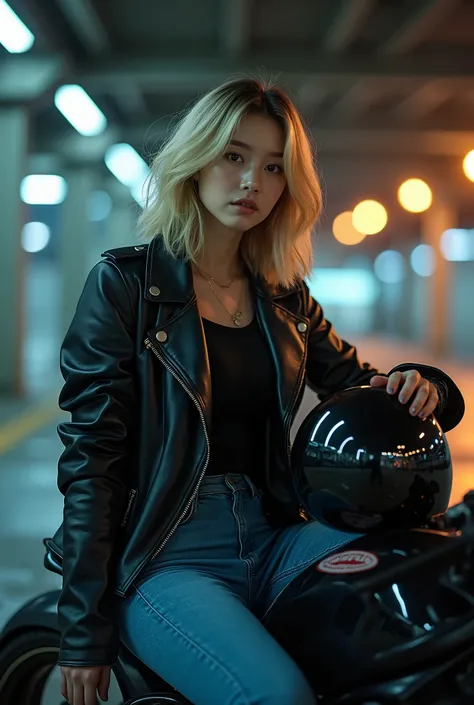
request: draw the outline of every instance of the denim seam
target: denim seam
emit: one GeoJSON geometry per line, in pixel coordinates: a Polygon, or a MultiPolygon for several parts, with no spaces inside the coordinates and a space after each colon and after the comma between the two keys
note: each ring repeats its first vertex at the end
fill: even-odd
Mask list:
{"type": "Polygon", "coordinates": [[[271,603],[267,608],[264,613],[260,618],[262,625],[264,625],[266,617],[272,608],[275,603],[282,594],[286,589],[288,587],[288,583],[280,590],[274,598],[271,603]]]}
{"type": "MultiPolygon", "coordinates": [[[[216,667],[226,676],[230,684],[238,689],[239,693],[244,689],[238,682],[231,672],[220,663],[203,648],[195,639],[195,637],[191,637],[184,633],[177,625],[172,622],[153,605],[149,601],[138,587],[136,592],[157,617],[163,621],[167,627],[178,634],[181,638],[198,651],[200,655],[207,659],[211,666],[216,667]]],[[[250,705],[250,700],[242,700],[241,696],[237,694],[237,700],[234,701],[235,705],[250,705]]]]}
{"type": "Polygon", "coordinates": [[[339,544],[333,546],[325,552],[320,555],[315,559],[314,557],[304,562],[290,568],[280,573],[269,581],[268,588],[278,583],[281,579],[289,576],[312,564],[312,563],[319,562],[324,556],[333,551],[338,549],[346,544],[344,541],[339,544]]]}
{"type": "MultiPolygon", "coordinates": [[[[276,584],[282,577],[286,577],[293,572],[295,572],[315,562],[314,558],[308,561],[307,561],[292,569],[290,569],[281,574],[268,583],[268,588],[276,584]]],[[[269,612],[282,593],[286,590],[290,583],[282,588],[277,594],[269,605],[260,619],[261,623],[263,624],[269,612]]],[[[324,554],[317,558],[317,562],[330,552],[335,549],[339,548],[346,545],[346,543],[340,543],[332,548],[324,554]]]]}
{"type": "Polygon", "coordinates": [[[252,561],[247,560],[243,555],[243,535],[242,535],[246,528],[245,519],[245,515],[242,516],[242,524],[239,514],[239,508],[237,493],[238,489],[234,493],[232,507],[233,513],[237,524],[238,530],[239,552],[239,558],[244,561],[247,567],[247,576],[248,580],[247,595],[248,606],[251,602],[254,566],[252,561]]]}

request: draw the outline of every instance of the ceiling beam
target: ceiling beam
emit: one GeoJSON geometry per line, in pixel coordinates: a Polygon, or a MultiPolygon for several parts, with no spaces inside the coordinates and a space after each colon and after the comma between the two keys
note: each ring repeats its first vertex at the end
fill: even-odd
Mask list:
{"type": "Polygon", "coordinates": [[[28,102],[38,100],[59,81],[66,71],[66,62],[64,58],[58,55],[18,54],[5,56],[0,63],[0,103],[7,102],[28,102]]]}
{"type": "MultiPolygon", "coordinates": [[[[318,128],[313,133],[319,153],[324,156],[334,154],[345,156],[358,155],[365,157],[370,155],[387,156],[393,155],[412,157],[418,155],[462,158],[471,149],[474,142],[474,131],[459,132],[455,131],[385,129],[375,130],[318,128]]],[[[73,135],[59,139],[53,135],[39,135],[37,141],[37,147],[72,158],[89,162],[102,162],[105,151],[109,145],[121,140],[125,140],[147,154],[159,148],[160,141],[155,132],[151,132],[148,127],[141,130],[137,128],[126,130],[113,128],[102,136],[100,140],[73,135]]]]}
{"type": "Polygon", "coordinates": [[[119,91],[111,94],[113,97],[122,113],[132,120],[143,119],[149,115],[149,111],[142,92],[141,92],[136,84],[129,82],[119,91]]]}
{"type": "Polygon", "coordinates": [[[459,0],[423,0],[410,3],[410,9],[404,20],[400,23],[392,34],[383,43],[380,50],[382,54],[389,55],[399,55],[408,53],[418,46],[427,36],[432,29],[437,26],[452,8],[457,4],[459,4],[459,0]]]}
{"type": "Polygon", "coordinates": [[[246,53],[249,47],[251,14],[254,0],[221,0],[222,24],[220,36],[220,42],[222,50],[225,56],[230,57],[239,57],[246,53]]]}
{"type": "Polygon", "coordinates": [[[365,80],[361,79],[353,84],[334,105],[332,110],[333,114],[346,118],[355,119],[359,117],[375,102],[381,91],[381,87],[369,80],[365,80]]]}
{"type": "Polygon", "coordinates": [[[344,52],[356,38],[361,28],[375,5],[375,0],[339,0],[339,7],[335,18],[328,30],[322,42],[322,50],[332,52],[344,52]]]}
{"type": "Polygon", "coordinates": [[[303,113],[308,114],[319,109],[329,94],[329,87],[317,81],[309,81],[301,84],[295,93],[295,101],[298,107],[303,113]]]}
{"type": "Polygon", "coordinates": [[[93,5],[91,0],[56,0],[63,14],[66,18],[76,35],[90,53],[97,55],[104,53],[110,49],[109,39],[106,31],[93,5]]]}
{"type": "Polygon", "coordinates": [[[456,92],[456,87],[448,80],[432,80],[422,85],[401,101],[395,109],[395,114],[400,118],[406,121],[412,121],[419,120],[426,117],[452,98],[456,92]]]}
{"type": "Polygon", "coordinates": [[[309,82],[319,81],[328,83],[335,90],[348,88],[357,80],[364,78],[378,79],[382,88],[386,88],[388,81],[402,82],[407,89],[418,86],[420,81],[440,77],[447,77],[463,82],[467,90],[474,86],[474,72],[472,68],[472,57],[439,55],[435,57],[400,57],[395,62],[389,58],[376,61],[372,58],[361,59],[351,57],[294,55],[287,57],[282,54],[278,57],[255,57],[251,60],[243,58],[237,62],[216,57],[205,59],[182,58],[179,62],[173,59],[138,58],[134,59],[112,56],[96,60],[77,74],[77,78],[85,88],[94,91],[118,92],[131,81],[142,90],[171,95],[189,94],[194,95],[214,87],[236,73],[254,74],[255,66],[266,65],[266,75],[280,75],[284,82],[294,87],[309,82]]]}
{"type": "MultiPolygon", "coordinates": [[[[407,154],[426,154],[436,156],[463,156],[471,149],[474,142],[474,130],[407,129],[395,127],[353,127],[333,126],[331,117],[320,120],[312,130],[319,151],[325,153],[342,153],[407,154]]],[[[166,137],[166,122],[161,122],[152,126],[145,124],[126,129],[122,128],[122,138],[146,152],[158,148],[160,141],[166,137]]]]}
{"type": "Polygon", "coordinates": [[[105,131],[100,135],[92,137],[85,137],[73,131],[60,137],[53,137],[49,147],[60,154],[63,159],[71,160],[77,163],[87,163],[91,164],[102,162],[106,151],[112,145],[116,143],[120,140],[120,129],[113,125],[109,125],[105,131]]]}
{"type": "Polygon", "coordinates": [[[386,129],[342,129],[338,130],[318,129],[315,134],[316,143],[320,145],[320,151],[324,153],[392,154],[444,156],[457,157],[464,157],[474,143],[474,131],[457,132],[457,131],[386,129]]]}

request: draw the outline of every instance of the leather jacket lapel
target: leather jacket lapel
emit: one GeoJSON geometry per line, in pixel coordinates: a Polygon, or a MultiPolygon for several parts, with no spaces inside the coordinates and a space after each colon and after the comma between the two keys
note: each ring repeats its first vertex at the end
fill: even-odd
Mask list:
{"type": "Polygon", "coordinates": [[[291,415],[304,379],[307,345],[308,319],[296,315],[284,306],[286,296],[296,295],[292,289],[287,291],[273,290],[257,279],[256,286],[256,313],[261,329],[264,334],[272,354],[277,377],[278,394],[280,417],[286,425],[291,419],[291,415]]]}
{"type": "MultiPolygon", "coordinates": [[[[211,379],[205,337],[194,290],[190,265],[182,259],[175,259],[165,251],[161,242],[156,238],[151,242],[147,255],[146,277],[144,295],[147,300],[160,304],[155,327],[148,332],[148,337],[161,358],[199,404],[209,423],[211,411],[211,379]]],[[[280,417],[285,425],[291,423],[294,407],[303,383],[307,351],[308,319],[297,315],[285,307],[285,298],[297,295],[296,290],[273,287],[258,277],[254,277],[248,272],[253,286],[257,319],[267,342],[274,362],[277,379],[280,417]]]]}
{"type": "Polygon", "coordinates": [[[190,265],[184,259],[176,259],[169,255],[158,240],[154,238],[148,252],[144,295],[147,300],[158,303],[156,325],[148,331],[148,338],[165,365],[184,387],[195,403],[198,403],[208,423],[211,415],[211,381],[209,363],[203,327],[194,290],[190,265]]]}

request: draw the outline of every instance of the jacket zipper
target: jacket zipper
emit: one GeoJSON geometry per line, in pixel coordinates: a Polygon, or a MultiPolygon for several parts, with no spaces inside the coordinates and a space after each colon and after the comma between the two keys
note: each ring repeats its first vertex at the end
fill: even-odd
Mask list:
{"type": "Polygon", "coordinates": [[[199,413],[203,427],[206,440],[207,448],[206,459],[197,484],[183,511],[178,518],[178,519],[164,538],[162,542],[150,556],[146,558],[135,574],[130,577],[126,585],[123,589],[123,593],[137,576],[149,561],[154,559],[167,543],[184,517],[187,513],[193,501],[197,494],[208,465],[210,457],[210,442],[205,419],[202,409],[198,400],[187,387],[172,368],[163,358],[148,337],[144,342],[145,346],[153,352],[153,353],[182,386],[190,397],[195,405],[199,413]]]}
{"type": "MultiPolygon", "coordinates": [[[[132,576],[131,575],[120,592],[120,594],[125,594],[129,586],[149,561],[154,559],[164,547],[171,537],[188,511],[197,493],[209,463],[210,455],[210,442],[205,419],[204,414],[198,400],[192,393],[168,363],[164,359],[160,354],[148,337],[144,342],[145,346],[153,352],[163,365],[173,376],[189,395],[196,407],[200,416],[204,431],[207,447],[207,451],[205,463],[197,484],[181,515],[164,538],[162,542],[150,556],[146,558],[144,562],[132,576]]],[[[290,431],[292,414],[301,389],[303,376],[302,376],[295,394],[292,401],[288,414],[285,432],[288,464],[291,469],[291,456],[290,431]]]]}
{"type": "Polygon", "coordinates": [[[129,516],[131,508],[137,493],[137,489],[131,489],[129,493],[129,498],[126,510],[123,517],[121,524],[122,529],[126,526],[129,516]]]}
{"type": "Polygon", "coordinates": [[[302,387],[303,375],[302,375],[296,391],[294,395],[287,415],[287,419],[285,425],[285,436],[287,455],[289,467],[291,470],[291,451],[290,432],[293,419],[293,412],[297,401],[300,395],[301,387],[302,387]]]}

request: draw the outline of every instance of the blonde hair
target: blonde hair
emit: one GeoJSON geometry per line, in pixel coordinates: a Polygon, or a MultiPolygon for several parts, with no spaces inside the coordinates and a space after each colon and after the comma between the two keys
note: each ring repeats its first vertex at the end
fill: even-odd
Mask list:
{"type": "Polygon", "coordinates": [[[160,237],[166,250],[172,255],[194,261],[203,248],[205,235],[200,201],[192,179],[198,171],[223,154],[242,118],[249,114],[263,114],[273,119],[283,128],[285,139],[283,162],[287,183],[282,195],[270,214],[262,223],[244,233],[240,246],[241,255],[252,273],[260,276],[272,284],[290,287],[298,280],[310,274],[312,267],[312,232],[322,208],[321,188],[317,174],[311,137],[306,131],[298,112],[289,97],[272,83],[251,78],[242,78],[229,81],[204,95],[181,119],[161,148],[152,163],[145,205],[139,220],[142,238],[160,237]]]}

